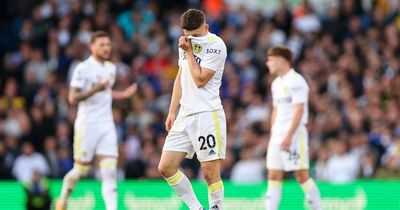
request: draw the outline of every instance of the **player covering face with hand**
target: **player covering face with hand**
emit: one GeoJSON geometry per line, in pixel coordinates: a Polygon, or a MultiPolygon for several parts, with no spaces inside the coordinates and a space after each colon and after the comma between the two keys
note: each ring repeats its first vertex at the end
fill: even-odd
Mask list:
{"type": "Polygon", "coordinates": [[[102,194],[105,204],[107,210],[117,210],[117,191],[116,186],[118,147],[116,131],[112,114],[112,99],[128,99],[135,93],[138,85],[134,84],[122,91],[117,91],[111,89],[115,81],[116,75],[116,66],[108,61],[111,51],[111,41],[109,35],[104,32],[99,31],[92,34],[90,45],[91,56],[77,66],[73,73],[69,92],[68,99],[71,104],[78,105],[78,111],[76,120],[74,126],[74,165],[72,170],[68,172],[64,178],[60,197],[56,204],[56,210],[66,210],[68,199],[79,179],[88,175],[91,165],[96,157],[99,164],[102,184],[102,194]]]}
{"type": "Polygon", "coordinates": [[[308,120],[308,98],[309,88],[304,78],[291,67],[292,53],[287,47],[277,46],[269,49],[268,51],[266,64],[271,74],[276,76],[272,83],[272,91],[273,107],[271,119],[271,135],[269,143],[267,155],[268,185],[266,204],[267,210],[274,210],[278,209],[281,198],[281,189],[284,173],[288,171],[294,171],[297,180],[306,196],[306,198],[312,209],[317,210],[321,209],[320,193],[314,181],[309,175],[308,138],[307,130],[305,126],[308,120]]]}
{"type": "Polygon", "coordinates": [[[164,146],[159,166],[159,172],[189,208],[196,210],[203,209],[192,188],[190,181],[178,167],[185,158],[192,158],[195,152],[201,164],[201,170],[208,187],[209,209],[223,209],[223,201],[224,193],[223,184],[220,175],[220,160],[225,158],[226,142],[226,120],[219,93],[227,52],[226,47],[221,38],[209,32],[204,13],[200,10],[190,9],[181,16],[181,25],[184,35],[179,38],[179,70],[174,83],[169,113],[165,123],[168,134],[164,146]],[[180,104],[179,115],[175,114],[180,104]]]}

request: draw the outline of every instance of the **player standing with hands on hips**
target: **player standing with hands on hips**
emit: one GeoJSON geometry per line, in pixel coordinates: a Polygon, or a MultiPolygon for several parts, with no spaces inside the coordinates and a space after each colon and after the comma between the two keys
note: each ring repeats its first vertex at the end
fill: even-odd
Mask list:
{"type": "Polygon", "coordinates": [[[75,187],[79,179],[88,175],[91,165],[96,157],[98,159],[102,185],[102,195],[105,202],[105,206],[107,210],[117,210],[117,188],[116,184],[118,149],[116,130],[113,120],[112,109],[112,99],[129,99],[137,90],[137,85],[134,84],[122,91],[117,91],[111,89],[115,81],[116,75],[116,66],[108,61],[111,51],[111,42],[110,37],[106,32],[98,31],[93,33],[90,43],[90,48],[91,56],[86,60],[77,65],[73,73],[69,91],[68,100],[71,104],[78,105],[78,111],[74,126],[74,164],[73,169],[68,172],[64,178],[60,197],[56,204],[56,210],[66,210],[68,198],[75,187]]]}
{"type": "Polygon", "coordinates": [[[307,201],[310,205],[312,209],[317,210],[321,209],[320,193],[314,181],[309,174],[308,137],[306,126],[308,119],[308,101],[309,87],[303,77],[293,69],[291,65],[292,59],[292,52],[287,47],[277,46],[269,49],[267,55],[267,60],[266,64],[271,74],[277,76],[272,83],[271,91],[272,89],[273,108],[271,118],[271,133],[267,155],[268,183],[268,188],[266,198],[266,206],[268,210],[274,210],[278,209],[281,198],[282,182],[285,172],[294,171],[297,180],[306,196],[307,201]]]}
{"type": "Polygon", "coordinates": [[[184,202],[192,210],[204,209],[197,198],[189,180],[182,172],[179,167],[184,158],[192,158],[195,152],[201,164],[201,169],[208,186],[209,209],[223,209],[224,189],[220,174],[221,159],[225,159],[226,143],[226,120],[219,93],[227,52],[225,44],[221,38],[209,32],[204,13],[195,9],[190,9],[181,15],[181,25],[184,35],[179,38],[179,70],[174,83],[169,113],[165,123],[168,132],[159,164],[159,172],[184,202]],[[176,111],[180,103],[179,113],[176,117],[176,111]]]}

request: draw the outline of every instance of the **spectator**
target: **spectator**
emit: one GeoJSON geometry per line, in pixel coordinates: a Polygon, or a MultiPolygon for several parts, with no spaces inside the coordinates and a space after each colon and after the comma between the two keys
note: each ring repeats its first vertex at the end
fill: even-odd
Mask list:
{"type": "Polygon", "coordinates": [[[330,177],[329,178],[328,167],[328,161],[330,157],[330,152],[328,148],[325,145],[320,148],[319,149],[317,155],[317,160],[315,164],[315,175],[316,179],[324,181],[328,181],[330,177]]]}
{"type": "Polygon", "coordinates": [[[7,179],[11,177],[10,170],[7,165],[6,162],[6,148],[5,144],[1,141],[0,142],[0,179],[7,179]]]}
{"type": "Polygon", "coordinates": [[[395,142],[392,143],[382,158],[382,165],[378,170],[375,177],[380,178],[396,178],[400,176],[400,138],[398,137],[395,142]]]}
{"type": "Polygon", "coordinates": [[[60,166],[59,159],[57,153],[57,141],[54,136],[49,136],[45,138],[44,143],[44,156],[46,160],[49,167],[49,177],[54,178],[58,178],[60,173],[60,166]]]}
{"type": "Polygon", "coordinates": [[[254,157],[254,154],[255,148],[251,147],[245,147],[241,149],[240,154],[240,159],[233,167],[230,180],[231,179],[233,183],[252,183],[263,182],[265,179],[265,175],[264,170],[265,172],[265,166],[264,161],[260,160],[260,158],[258,157],[254,157]]]}
{"type": "Polygon", "coordinates": [[[29,210],[49,210],[51,205],[51,199],[49,191],[49,184],[47,179],[42,176],[40,172],[36,171],[33,171],[32,180],[28,181],[24,183],[24,187],[27,195],[26,204],[26,209],[29,210]]]}
{"type": "Polygon", "coordinates": [[[19,154],[18,145],[18,139],[14,136],[6,136],[5,139],[5,152],[3,161],[3,166],[6,171],[2,176],[4,176],[5,179],[10,179],[13,177],[12,174],[12,170],[15,162],[19,154]]]}
{"type": "Polygon", "coordinates": [[[358,177],[359,169],[358,158],[354,155],[349,152],[348,145],[345,140],[341,139],[332,139],[331,142],[331,147],[333,154],[329,159],[326,166],[327,172],[327,180],[336,183],[344,183],[354,181],[358,177]]]}
{"type": "Polygon", "coordinates": [[[46,176],[49,172],[49,168],[45,159],[41,154],[36,152],[31,142],[24,142],[22,145],[22,155],[18,156],[13,167],[12,171],[13,175],[17,178],[17,180],[23,183],[23,182],[27,182],[31,180],[33,180],[34,172],[36,171],[46,176]]]}
{"type": "Polygon", "coordinates": [[[67,147],[61,147],[58,149],[58,153],[59,167],[59,175],[58,175],[60,178],[65,176],[65,174],[73,168],[73,161],[71,149],[67,147]]]}

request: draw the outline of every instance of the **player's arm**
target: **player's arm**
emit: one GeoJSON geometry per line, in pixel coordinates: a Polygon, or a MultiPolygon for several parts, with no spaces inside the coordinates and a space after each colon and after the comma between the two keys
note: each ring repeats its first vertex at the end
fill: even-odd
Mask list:
{"type": "Polygon", "coordinates": [[[77,66],[73,72],[71,80],[70,87],[68,95],[68,102],[73,105],[77,104],[81,101],[85,100],[93,95],[98,92],[103,90],[109,86],[109,82],[105,81],[101,83],[93,84],[91,87],[91,89],[83,91],[84,87],[86,87],[89,85],[88,80],[88,75],[86,75],[86,70],[88,67],[81,63],[77,65],[77,66]]]}
{"type": "Polygon", "coordinates": [[[282,149],[287,150],[289,149],[292,141],[293,136],[297,129],[301,121],[303,116],[305,103],[307,102],[308,98],[308,87],[305,81],[300,80],[297,82],[295,82],[290,90],[293,104],[293,107],[294,115],[290,125],[290,127],[286,136],[281,146],[282,149]]]}
{"type": "Polygon", "coordinates": [[[215,71],[209,69],[204,67],[199,66],[196,61],[194,55],[192,51],[190,51],[186,53],[187,58],[191,75],[197,87],[200,88],[206,85],[213,76],[214,76],[215,72],[215,71]]]}
{"type": "Polygon", "coordinates": [[[294,116],[290,126],[290,128],[287,134],[287,136],[291,138],[297,129],[301,121],[304,111],[304,103],[301,103],[293,105],[294,112],[294,116]]]}
{"type": "Polygon", "coordinates": [[[175,114],[178,107],[179,103],[180,100],[182,95],[181,78],[181,68],[179,68],[177,75],[175,79],[173,88],[171,101],[169,111],[169,113],[173,113],[175,114]]]}
{"type": "Polygon", "coordinates": [[[81,101],[85,100],[90,97],[96,93],[105,89],[108,85],[108,83],[106,82],[104,83],[100,83],[96,84],[88,91],[81,91],[81,89],[77,87],[71,86],[68,96],[68,100],[70,104],[75,105],[79,103],[81,101]]]}
{"type": "Polygon", "coordinates": [[[270,123],[271,129],[270,129],[272,132],[272,128],[275,122],[276,116],[276,106],[273,106],[271,116],[271,125],[270,123]]]}
{"type": "Polygon", "coordinates": [[[120,91],[121,90],[113,90],[112,93],[112,99],[115,100],[121,100],[129,98],[133,96],[136,92],[138,88],[137,84],[135,83],[131,85],[124,90],[120,91]]]}
{"type": "Polygon", "coordinates": [[[179,40],[179,47],[181,47],[185,52],[192,78],[198,88],[205,86],[214,75],[215,71],[212,70],[204,67],[202,67],[197,63],[193,53],[191,41],[185,37],[181,37],[179,40]]]}
{"type": "Polygon", "coordinates": [[[304,110],[304,103],[300,103],[298,104],[294,104],[293,106],[294,112],[294,116],[292,121],[291,122],[289,130],[286,136],[281,145],[281,149],[288,151],[292,142],[293,135],[297,129],[298,125],[299,126],[304,110]]]}
{"type": "Polygon", "coordinates": [[[182,95],[181,78],[181,68],[179,68],[178,73],[175,79],[173,88],[171,101],[170,104],[169,111],[166,122],[165,123],[166,129],[168,132],[171,128],[176,117],[176,111],[179,105],[179,101],[180,101],[182,95]]]}

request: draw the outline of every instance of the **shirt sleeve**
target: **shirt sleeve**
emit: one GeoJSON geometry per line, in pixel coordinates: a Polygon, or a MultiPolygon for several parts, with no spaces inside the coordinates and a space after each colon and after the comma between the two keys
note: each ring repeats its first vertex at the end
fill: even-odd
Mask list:
{"type": "Polygon", "coordinates": [[[277,107],[275,106],[277,106],[276,97],[275,88],[276,90],[275,80],[274,80],[271,85],[271,89],[272,101],[273,106],[277,107]]]}
{"type": "Polygon", "coordinates": [[[178,54],[179,57],[178,62],[178,66],[181,67],[182,67],[182,64],[184,56],[184,51],[180,48],[179,47],[178,54]]]}
{"type": "Polygon", "coordinates": [[[295,82],[293,84],[290,88],[290,92],[292,97],[292,101],[294,105],[295,104],[307,103],[308,99],[309,88],[306,82],[302,77],[301,79],[299,79],[295,82]]]}
{"type": "Polygon", "coordinates": [[[116,81],[117,71],[117,67],[116,65],[111,63],[111,67],[110,78],[109,77],[111,86],[112,87],[115,85],[116,81]]]}
{"type": "Polygon", "coordinates": [[[208,46],[205,50],[205,55],[201,62],[200,61],[200,66],[215,71],[223,70],[224,69],[225,61],[227,56],[227,52],[225,44],[221,41],[216,41],[208,46]]]}
{"type": "Polygon", "coordinates": [[[71,87],[80,88],[78,89],[83,89],[85,85],[86,79],[85,81],[84,69],[82,65],[83,64],[78,64],[73,73],[72,78],[70,84],[71,87]]]}

